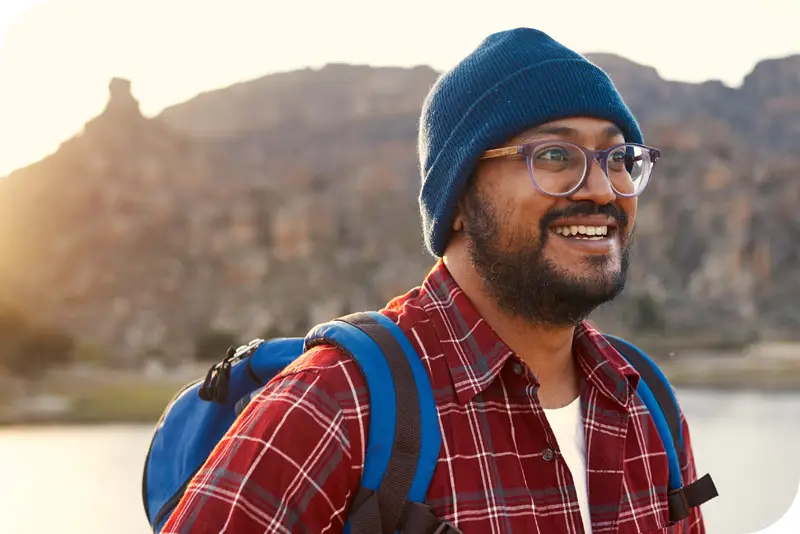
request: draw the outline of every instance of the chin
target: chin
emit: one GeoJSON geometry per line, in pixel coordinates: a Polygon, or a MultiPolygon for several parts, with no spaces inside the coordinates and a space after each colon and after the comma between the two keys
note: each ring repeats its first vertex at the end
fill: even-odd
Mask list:
{"type": "Polygon", "coordinates": [[[613,298],[621,292],[625,283],[625,276],[620,262],[607,257],[601,265],[597,265],[599,258],[593,257],[591,261],[594,265],[578,265],[550,264],[556,267],[555,271],[560,274],[559,278],[567,286],[571,286],[576,294],[580,294],[590,299],[596,299],[613,298]]]}
{"type": "Polygon", "coordinates": [[[563,258],[547,258],[550,264],[555,266],[561,272],[575,279],[596,280],[603,278],[614,280],[620,276],[622,269],[622,263],[618,253],[603,255],[588,255],[584,256],[577,261],[573,259],[568,260],[563,258]]]}

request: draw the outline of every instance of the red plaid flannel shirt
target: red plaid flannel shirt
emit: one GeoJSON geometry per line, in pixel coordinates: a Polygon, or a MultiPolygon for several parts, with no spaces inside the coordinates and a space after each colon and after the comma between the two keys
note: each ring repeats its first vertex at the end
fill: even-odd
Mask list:
{"type": "MultiPolygon", "coordinates": [[[[420,287],[391,302],[383,312],[397,323],[408,335],[429,372],[436,398],[443,443],[426,501],[437,514],[467,533],[583,533],[576,491],[554,435],[535,396],[536,378],[481,318],[440,261],[420,287]],[[556,454],[542,455],[547,448],[556,454]]],[[[341,533],[361,477],[369,412],[367,387],[356,363],[333,348],[315,348],[287,368],[243,413],[195,477],[163,531],[167,534],[341,533]]],[[[582,376],[581,399],[585,428],[590,513],[593,533],[705,533],[700,509],[678,525],[668,526],[667,488],[668,464],[658,433],[641,400],[634,393],[639,375],[586,323],[575,331],[574,349],[582,376]]],[[[683,482],[694,482],[696,475],[688,428],[684,420],[685,451],[681,454],[683,482]]]]}

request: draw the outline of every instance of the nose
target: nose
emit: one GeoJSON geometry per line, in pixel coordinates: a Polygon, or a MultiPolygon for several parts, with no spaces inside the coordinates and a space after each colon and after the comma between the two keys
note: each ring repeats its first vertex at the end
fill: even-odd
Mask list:
{"type": "Polygon", "coordinates": [[[585,200],[591,201],[598,205],[604,205],[612,203],[616,200],[616,196],[608,178],[597,159],[592,159],[587,170],[587,175],[581,187],[569,197],[574,201],[585,200]]]}

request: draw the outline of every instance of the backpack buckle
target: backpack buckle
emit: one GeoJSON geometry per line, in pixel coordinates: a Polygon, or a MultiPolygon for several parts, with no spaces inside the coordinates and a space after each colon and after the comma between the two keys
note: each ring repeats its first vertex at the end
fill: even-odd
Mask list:
{"type": "Polygon", "coordinates": [[[198,396],[205,401],[214,401],[221,404],[226,401],[228,393],[230,376],[230,372],[232,365],[249,354],[264,341],[260,339],[255,339],[249,343],[241,346],[236,349],[229,347],[224,358],[219,362],[212,365],[209,369],[202,385],[198,391],[198,396]]]}

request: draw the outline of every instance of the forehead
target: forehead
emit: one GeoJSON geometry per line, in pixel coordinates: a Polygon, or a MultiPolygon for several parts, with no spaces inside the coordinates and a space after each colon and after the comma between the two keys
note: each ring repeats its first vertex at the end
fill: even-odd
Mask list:
{"type": "Polygon", "coordinates": [[[545,123],[515,136],[512,141],[515,145],[533,141],[542,138],[560,138],[585,143],[624,142],[624,136],[620,128],[608,120],[588,117],[576,117],[562,119],[545,123]]]}

